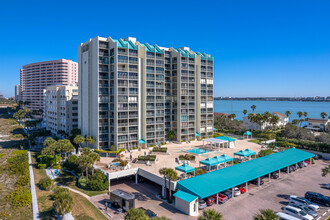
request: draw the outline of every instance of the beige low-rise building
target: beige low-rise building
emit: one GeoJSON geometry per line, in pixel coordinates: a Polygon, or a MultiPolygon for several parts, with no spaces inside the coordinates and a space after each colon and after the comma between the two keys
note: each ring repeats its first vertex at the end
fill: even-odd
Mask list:
{"type": "Polygon", "coordinates": [[[73,128],[78,128],[78,86],[70,86],[58,85],[56,86],[51,86],[47,87],[44,91],[44,124],[47,130],[51,131],[52,134],[59,136],[64,136],[63,132],[57,133],[60,131],[64,131],[68,136],[73,128]]]}
{"type": "Polygon", "coordinates": [[[308,118],[307,125],[306,129],[319,131],[323,131],[327,130],[327,126],[329,122],[330,124],[330,119],[324,119],[314,118],[310,118],[309,120],[308,118]]]}

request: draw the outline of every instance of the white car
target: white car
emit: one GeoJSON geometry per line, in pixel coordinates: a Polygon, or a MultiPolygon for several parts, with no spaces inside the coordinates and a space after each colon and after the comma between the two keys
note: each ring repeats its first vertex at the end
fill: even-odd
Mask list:
{"type": "Polygon", "coordinates": [[[304,206],[311,209],[316,212],[317,212],[321,209],[320,208],[318,205],[311,202],[305,198],[292,195],[291,194],[289,201],[289,205],[291,204],[295,204],[300,206],[304,206]]]}
{"type": "Polygon", "coordinates": [[[237,188],[234,188],[234,196],[239,196],[241,193],[239,189],[240,188],[235,187],[237,188]]]}
{"type": "Polygon", "coordinates": [[[277,215],[279,220],[300,220],[300,219],[295,217],[282,212],[277,212],[276,215],[277,215]]]}
{"type": "Polygon", "coordinates": [[[315,219],[313,217],[302,210],[298,208],[293,207],[289,205],[283,208],[283,212],[295,217],[305,220],[311,220],[315,219]]]}
{"type": "Polygon", "coordinates": [[[306,207],[308,206],[303,205],[291,204],[289,204],[290,206],[295,207],[301,209],[308,214],[314,217],[315,218],[318,216],[317,211],[316,213],[313,209],[306,207]]]}

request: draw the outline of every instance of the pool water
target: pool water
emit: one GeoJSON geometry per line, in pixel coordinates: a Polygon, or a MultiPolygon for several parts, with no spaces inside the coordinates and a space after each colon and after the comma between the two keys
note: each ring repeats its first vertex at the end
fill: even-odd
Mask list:
{"type": "Polygon", "coordinates": [[[231,141],[236,141],[236,139],[224,136],[218,136],[220,137],[216,137],[215,139],[219,139],[228,141],[233,142],[231,141]]]}
{"type": "Polygon", "coordinates": [[[116,163],[112,163],[113,166],[119,166],[119,162],[114,162],[116,163]]]}
{"type": "Polygon", "coordinates": [[[202,154],[210,152],[210,150],[209,150],[198,148],[195,149],[187,150],[187,152],[195,154],[202,154]]]}

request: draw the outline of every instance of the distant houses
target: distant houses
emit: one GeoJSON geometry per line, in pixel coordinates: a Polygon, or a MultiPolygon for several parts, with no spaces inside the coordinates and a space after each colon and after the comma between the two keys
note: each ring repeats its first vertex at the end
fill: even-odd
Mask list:
{"type": "Polygon", "coordinates": [[[309,120],[308,118],[306,130],[307,129],[315,131],[323,131],[327,130],[327,126],[329,122],[330,124],[330,119],[324,119],[314,118],[310,118],[309,120]]]}
{"type": "Polygon", "coordinates": [[[267,128],[268,127],[282,127],[286,125],[289,121],[289,117],[281,113],[277,112],[273,112],[272,115],[274,115],[278,116],[279,119],[277,123],[276,124],[272,124],[269,122],[264,122],[261,124],[259,124],[255,122],[251,122],[248,115],[243,117],[243,121],[247,126],[249,129],[258,130],[263,130],[267,128]]]}

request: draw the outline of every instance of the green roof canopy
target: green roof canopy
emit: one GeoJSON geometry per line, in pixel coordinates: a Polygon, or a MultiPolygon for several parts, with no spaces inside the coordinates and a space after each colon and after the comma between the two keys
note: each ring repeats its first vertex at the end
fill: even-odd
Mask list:
{"type": "Polygon", "coordinates": [[[256,152],[249,149],[244,149],[246,150],[241,150],[237,152],[234,153],[234,155],[236,155],[246,157],[253,155],[257,154],[256,153],[256,152]]]}
{"type": "Polygon", "coordinates": [[[177,197],[189,203],[190,203],[198,198],[198,197],[189,193],[182,191],[178,190],[180,191],[178,191],[172,195],[176,197],[177,197]]]}
{"type": "Polygon", "coordinates": [[[183,165],[176,167],[175,166],[175,170],[178,170],[185,173],[193,172],[195,169],[195,168],[190,166],[186,164],[183,164],[183,165]]]}
{"type": "Polygon", "coordinates": [[[251,135],[253,134],[249,131],[247,131],[242,135],[251,135]]]}
{"type": "Polygon", "coordinates": [[[197,132],[196,131],[195,136],[199,136],[201,135],[197,132]]]}
{"type": "Polygon", "coordinates": [[[314,154],[293,148],[287,150],[262,157],[242,163],[225,168],[221,169],[197,176],[188,179],[182,180],[177,183],[177,187],[178,189],[197,196],[201,198],[205,198],[212,195],[225,190],[255,179],[262,176],[299,162],[310,158],[316,156],[314,154]]]}
{"type": "Polygon", "coordinates": [[[141,139],[139,140],[139,144],[145,144],[146,143],[145,140],[141,139]]]}
{"type": "Polygon", "coordinates": [[[200,161],[200,163],[208,166],[213,166],[219,164],[218,160],[214,158],[207,158],[207,159],[200,161]]]}

